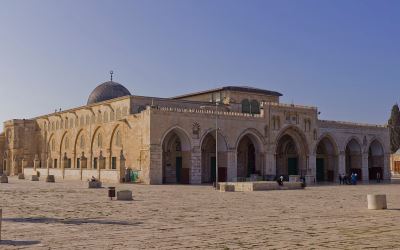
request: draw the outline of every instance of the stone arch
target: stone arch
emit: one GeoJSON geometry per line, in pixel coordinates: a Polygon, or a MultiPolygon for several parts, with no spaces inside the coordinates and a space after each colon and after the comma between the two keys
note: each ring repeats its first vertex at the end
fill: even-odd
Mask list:
{"type": "Polygon", "coordinates": [[[218,132],[218,155],[216,155],[216,134],[215,129],[208,129],[203,135],[200,141],[201,151],[201,176],[202,183],[208,183],[215,182],[216,178],[216,167],[218,164],[218,182],[222,182],[226,181],[227,177],[227,160],[229,146],[225,136],[222,133],[220,129],[218,132]],[[218,156],[218,163],[217,161],[216,156],[218,156]]]}
{"type": "Polygon", "coordinates": [[[307,139],[303,132],[296,126],[291,125],[284,128],[279,134],[276,138],[275,146],[276,168],[276,172],[277,176],[282,176],[286,179],[288,179],[289,175],[304,175],[309,174],[311,170],[308,165],[309,147],[307,139]]]}
{"type": "Polygon", "coordinates": [[[316,158],[316,182],[322,182],[326,181],[333,182],[335,181],[335,177],[339,175],[338,157],[339,153],[339,149],[336,141],[332,135],[328,133],[324,133],[319,139],[315,146],[314,151],[316,158]]]}
{"type": "Polygon", "coordinates": [[[236,142],[237,166],[237,177],[244,180],[246,178],[251,177],[252,174],[260,175],[264,175],[263,170],[264,155],[263,142],[263,138],[261,134],[255,129],[245,129],[239,136],[236,142]]]}
{"type": "Polygon", "coordinates": [[[87,158],[90,154],[89,145],[89,139],[88,132],[84,129],[80,129],[75,137],[74,142],[73,153],[76,159],[75,160],[75,167],[78,168],[87,168],[87,158]]]}
{"type": "Polygon", "coordinates": [[[187,132],[178,126],[174,126],[165,132],[161,139],[162,151],[162,173],[163,183],[178,183],[189,184],[190,179],[191,159],[191,142],[187,132]]]}
{"type": "Polygon", "coordinates": [[[357,174],[357,179],[360,180],[362,179],[362,145],[357,137],[351,137],[346,141],[344,153],[345,151],[345,171],[347,176],[349,176],[354,173],[357,174]]]}
{"type": "Polygon", "coordinates": [[[347,138],[342,146],[342,150],[344,153],[348,144],[351,140],[355,140],[360,146],[360,147],[362,151],[362,144],[363,146],[361,139],[359,137],[355,136],[351,136],[347,138]]]}
{"type": "MultiPolygon", "coordinates": [[[[116,163],[120,160],[121,152],[123,151],[124,145],[125,142],[123,140],[124,136],[123,127],[123,123],[117,123],[114,127],[113,129],[110,137],[108,146],[110,150],[110,154],[109,156],[111,161],[110,164],[110,168],[113,169],[117,169],[119,165],[116,163]],[[118,140],[120,140],[119,144],[118,140]]],[[[126,170],[125,169],[119,169],[121,172],[126,170]]]]}
{"type": "Polygon", "coordinates": [[[70,148],[66,149],[65,148],[65,144],[66,138],[68,141],[67,136],[69,139],[68,131],[65,131],[62,136],[60,141],[59,150],[59,156],[60,162],[62,167],[67,168],[71,168],[72,166],[72,160],[71,158],[72,156],[70,148]]]}
{"type": "Polygon", "coordinates": [[[368,166],[369,180],[375,180],[379,181],[383,178],[384,172],[384,159],[385,151],[383,145],[379,139],[375,138],[370,142],[368,149],[368,166]]]}
{"type": "Polygon", "coordinates": [[[104,134],[104,128],[103,130],[102,126],[98,126],[94,131],[91,138],[90,147],[90,151],[92,155],[92,165],[91,165],[93,169],[105,169],[106,165],[106,161],[105,157],[106,151],[104,143],[102,145],[98,145],[97,142],[98,134],[100,133],[104,139],[105,132],[104,134]]]}

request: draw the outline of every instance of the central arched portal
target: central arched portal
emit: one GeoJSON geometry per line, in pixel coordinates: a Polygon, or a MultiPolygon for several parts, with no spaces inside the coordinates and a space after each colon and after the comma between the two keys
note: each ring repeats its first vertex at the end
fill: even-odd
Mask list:
{"type": "Polygon", "coordinates": [[[368,164],[369,172],[369,180],[378,180],[383,179],[383,175],[384,157],[384,152],[381,143],[376,140],[374,140],[371,144],[369,148],[368,164]]]}
{"type": "Polygon", "coordinates": [[[316,178],[317,182],[335,182],[335,176],[338,176],[338,153],[336,145],[329,137],[323,137],[319,142],[317,146],[316,153],[316,178]]]}
{"type": "Polygon", "coordinates": [[[276,154],[276,176],[283,176],[287,181],[289,176],[290,175],[300,175],[302,176],[307,174],[307,157],[308,151],[307,142],[304,136],[301,135],[297,130],[293,129],[289,129],[280,136],[277,143],[276,154]]]}
{"type": "Polygon", "coordinates": [[[345,152],[346,156],[346,168],[345,168],[347,176],[351,176],[353,173],[357,175],[357,179],[360,180],[362,179],[362,156],[361,147],[357,140],[353,139],[352,139],[347,143],[345,152]]]}
{"type": "Polygon", "coordinates": [[[237,146],[237,175],[238,179],[244,179],[250,177],[253,175],[263,176],[262,169],[262,161],[260,152],[261,152],[259,143],[255,136],[251,134],[247,134],[241,138],[237,146]]]}
{"type": "Polygon", "coordinates": [[[163,171],[163,183],[166,184],[175,184],[173,183],[189,184],[190,180],[190,168],[191,150],[190,142],[184,132],[178,129],[173,129],[164,137],[163,144],[162,165],[163,171]]]}
{"type": "MultiPolygon", "coordinates": [[[[201,145],[201,165],[202,163],[201,172],[201,176],[202,183],[211,183],[215,182],[216,176],[216,168],[217,164],[216,153],[216,145],[215,134],[216,136],[215,130],[208,133],[203,139],[201,145]]],[[[220,133],[218,136],[218,182],[225,182],[227,179],[227,147],[226,142],[223,136],[220,133]]]]}

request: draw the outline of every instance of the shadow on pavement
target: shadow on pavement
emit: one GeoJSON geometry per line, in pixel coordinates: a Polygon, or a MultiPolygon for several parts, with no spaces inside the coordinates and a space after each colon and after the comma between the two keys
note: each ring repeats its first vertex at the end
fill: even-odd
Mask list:
{"type": "Polygon", "coordinates": [[[29,218],[3,218],[4,223],[5,222],[26,223],[45,223],[49,224],[51,223],[70,224],[74,225],[89,224],[95,224],[112,225],[116,225],[135,226],[143,224],[142,222],[117,221],[113,220],[109,220],[89,219],[60,219],[56,218],[38,217],[31,217],[29,218]]]}
{"type": "Polygon", "coordinates": [[[40,243],[40,241],[36,241],[22,240],[1,240],[0,242],[0,246],[3,245],[20,246],[26,246],[38,244],[40,243]]]}

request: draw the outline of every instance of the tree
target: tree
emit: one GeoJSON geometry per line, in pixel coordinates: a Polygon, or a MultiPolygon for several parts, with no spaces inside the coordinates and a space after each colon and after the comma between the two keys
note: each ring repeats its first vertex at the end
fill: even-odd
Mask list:
{"type": "Polygon", "coordinates": [[[399,149],[400,145],[400,112],[398,104],[395,104],[392,108],[391,115],[388,121],[388,125],[390,130],[390,140],[391,152],[394,153],[399,149]]]}

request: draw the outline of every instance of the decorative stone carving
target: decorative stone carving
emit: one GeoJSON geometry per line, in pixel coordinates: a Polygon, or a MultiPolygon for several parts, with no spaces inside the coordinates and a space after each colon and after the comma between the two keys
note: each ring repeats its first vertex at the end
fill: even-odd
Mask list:
{"type": "Polygon", "coordinates": [[[194,122],[192,128],[193,137],[197,139],[199,138],[200,130],[200,126],[198,122],[194,122]]]}

